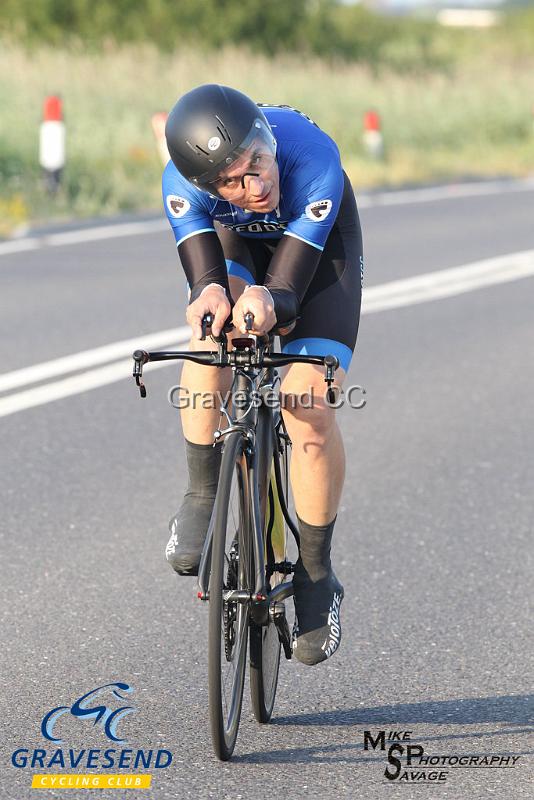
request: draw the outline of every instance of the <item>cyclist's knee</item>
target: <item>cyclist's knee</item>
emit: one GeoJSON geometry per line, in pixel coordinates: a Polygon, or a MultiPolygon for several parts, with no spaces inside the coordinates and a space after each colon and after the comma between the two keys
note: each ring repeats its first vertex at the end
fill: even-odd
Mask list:
{"type": "Polygon", "coordinates": [[[284,420],[291,438],[297,442],[303,438],[322,447],[330,436],[336,425],[335,410],[327,401],[325,384],[313,385],[300,392],[296,391],[287,392],[282,390],[281,400],[284,420]]]}
{"type": "Polygon", "coordinates": [[[308,441],[322,446],[332,433],[336,424],[335,417],[335,410],[322,401],[315,399],[313,405],[308,403],[305,395],[296,398],[296,404],[294,396],[289,397],[285,395],[283,399],[283,416],[291,438],[297,441],[304,436],[308,441]]]}
{"type": "MultiPolygon", "coordinates": [[[[326,384],[324,380],[324,372],[323,368],[296,364],[299,370],[291,368],[283,380],[281,388],[281,400],[284,419],[291,435],[298,437],[302,435],[311,436],[318,444],[327,439],[331,434],[336,424],[335,413],[336,409],[328,401],[326,393],[326,384]]],[[[338,392],[341,387],[344,376],[343,370],[337,370],[334,387],[338,392]]]]}

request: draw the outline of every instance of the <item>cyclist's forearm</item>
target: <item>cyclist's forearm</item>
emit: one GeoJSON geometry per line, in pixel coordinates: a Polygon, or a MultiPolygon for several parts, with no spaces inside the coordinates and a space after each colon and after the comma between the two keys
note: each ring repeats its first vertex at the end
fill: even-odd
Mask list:
{"type": "Polygon", "coordinates": [[[272,287],[268,287],[274,302],[274,308],[277,324],[293,320],[297,316],[299,307],[299,301],[295,292],[290,289],[276,289],[272,287]]]}
{"type": "Polygon", "coordinates": [[[272,294],[275,306],[275,311],[278,322],[285,322],[295,318],[317,268],[321,255],[321,251],[296,238],[287,236],[282,238],[270,263],[265,279],[264,284],[272,294]]]}
{"type": "Polygon", "coordinates": [[[188,282],[191,289],[189,304],[195,301],[201,294],[204,289],[210,285],[217,284],[224,288],[226,292],[226,296],[230,299],[228,283],[220,274],[218,268],[213,268],[206,272],[195,282],[190,281],[188,275],[188,282]]]}
{"type": "Polygon", "coordinates": [[[228,277],[222,248],[219,240],[215,232],[207,232],[198,234],[187,239],[178,246],[178,253],[191,290],[190,303],[197,299],[205,287],[212,283],[216,283],[224,287],[228,296],[230,295],[229,290],[228,277]]]}

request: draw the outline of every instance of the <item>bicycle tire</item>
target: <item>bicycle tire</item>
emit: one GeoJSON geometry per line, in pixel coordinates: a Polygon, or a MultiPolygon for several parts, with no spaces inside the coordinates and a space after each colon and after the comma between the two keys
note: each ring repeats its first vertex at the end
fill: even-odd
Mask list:
{"type": "MultiPolygon", "coordinates": [[[[270,614],[266,625],[260,626],[251,621],[250,630],[250,694],[254,716],[258,722],[264,724],[270,721],[275,703],[278,680],[281,648],[278,630],[270,614]]],[[[272,438],[271,420],[265,418],[259,420],[257,443],[260,465],[258,471],[261,515],[266,545],[266,565],[269,561],[269,549],[272,545],[272,533],[276,530],[283,538],[282,547],[285,553],[280,553],[280,543],[278,543],[276,560],[285,560],[286,533],[282,513],[277,499],[276,482],[271,468],[272,438]]]]}
{"type": "Polygon", "coordinates": [[[252,623],[250,627],[250,689],[252,706],[255,719],[260,723],[265,724],[270,722],[275,703],[278,680],[281,647],[275,623],[270,620],[266,626],[260,626],[252,623]]]}
{"type": "Polygon", "coordinates": [[[213,745],[217,757],[224,762],[230,759],[237,739],[242,705],[250,610],[248,603],[227,603],[223,597],[223,590],[234,589],[252,591],[253,560],[248,482],[248,465],[243,450],[243,438],[240,432],[229,434],[225,443],[215,504],[211,570],[209,590],[208,675],[210,725],[213,745]],[[235,509],[232,505],[237,500],[235,509]]]}

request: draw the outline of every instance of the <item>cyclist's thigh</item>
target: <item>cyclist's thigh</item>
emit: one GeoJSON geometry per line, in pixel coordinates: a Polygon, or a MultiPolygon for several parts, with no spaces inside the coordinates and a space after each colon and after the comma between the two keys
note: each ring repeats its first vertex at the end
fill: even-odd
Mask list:
{"type": "MultiPolygon", "coordinates": [[[[355,346],[358,331],[361,300],[361,238],[355,235],[347,237],[334,228],[330,236],[316,274],[303,301],[300,311],[300,317],[293,331],[283,339],[283,352],[316,355],[324,355],[330,353],[337,356],[344,373],[348,370],[355,346]]],[[[300,365],[296,364],[289,369],[296,375],[300,373],[300,365]]],[[[313,368],[320,371],[324,373],[323,368],[313,368]]]]}
{"type": "MultiPolygon", "coordinates": [[[[336,384],[340,386],[348,370],[356,342],[359,324],[363,267],[363,254],[361,230],[355,199],[349,182],[346,177],[344,195],[339,215],[327,240],[319,265],[301,305],[300,318],[292,332],[281,340],[283,352],[317,355],[334,354],[340,360],[340,368],[336,374],[336,384]]],[[[288,392],[305,391],[307,386],[321,387],[324,395],[324,368],[306,365],[294,364],[285,372],[283,389],[288,392]]]]}

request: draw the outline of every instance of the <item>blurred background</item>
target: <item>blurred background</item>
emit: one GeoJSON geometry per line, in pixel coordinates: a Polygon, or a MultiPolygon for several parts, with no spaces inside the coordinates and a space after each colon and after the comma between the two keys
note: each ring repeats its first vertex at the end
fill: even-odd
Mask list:
{"type": "MultiPolygon", "coordinates": [[[[6,757],[0,759],[0,797],[35,800],[27,770],[13,768],[7,755],[21,746],[43,748],[39,724],[46,711],[113,680],[128,681],[136,690],[128,747],[171,749],[176,761],[154,781],[157,800],[253,797],[266,785],[276,795],[345,800],[393,800],[380,756],[362,751],[363,730],[409,730],[430,754],[518,754],[518,769],[451,769],[450,787],[432,798],[533,798],[527,786],[533,767],[534,674],[533,601],[534,353],[534,180],[491,180],[430,191],[380,192],[376,188],[534,175],[534,7],[468,0],[350,2],[311,0],[0,0],[0,237],[20,236],[0,243],[2,372],[0,376],[1,472],[2,627],[0,713],[6,757]],[[274,724],[258,730],[246,701],[235,765],[223,768],[210,756],[206,668],[207,608],[197,600],[196,583],[178,579],[165,562],[168,524],[189,485],[179,420],[166,395],[181,378],[175,364],[146,370],[147,400],[142,402],[131,376],[133,349],[188,349],[186,284],[161,201],[162,159],[154,129],[182,93],[205,81],[228,83],[260,101],[290,104],[308,114],[338,142],[360,206],[365,250],[365,289],[358,345],[345,386],[365,386],[367,405],[357,412],[346,403],[338,412],[347,454],[346,484],[335,532],[334,564],[345,591],[342,649],[316,671],[296,663],[282,665],[274,724]]],[[[101,747],[100,731],[73,720],[65,747],[101,747]]]]}
{"type": "Polygon", "coordinates": [[[152,209],[159,207],[161,162],[151,122],[154,113],[168,111],[182,93],[202,82],[223,82],[247,92],[258,101],[291,104],[309,114],[340,146],[345,167],[357,189],[499,175],[525,175],[534,171],[534,6],[493,0],[366,0],[356,3],[328,0],[128,0],[3,0],[0,10],[0,236],[9,236],[31,221],[152,209]],[[39,133],[45,97],[59,96],[66,134],[66,161],[57,193],[46,191],[39,162],[39,133]]]}

